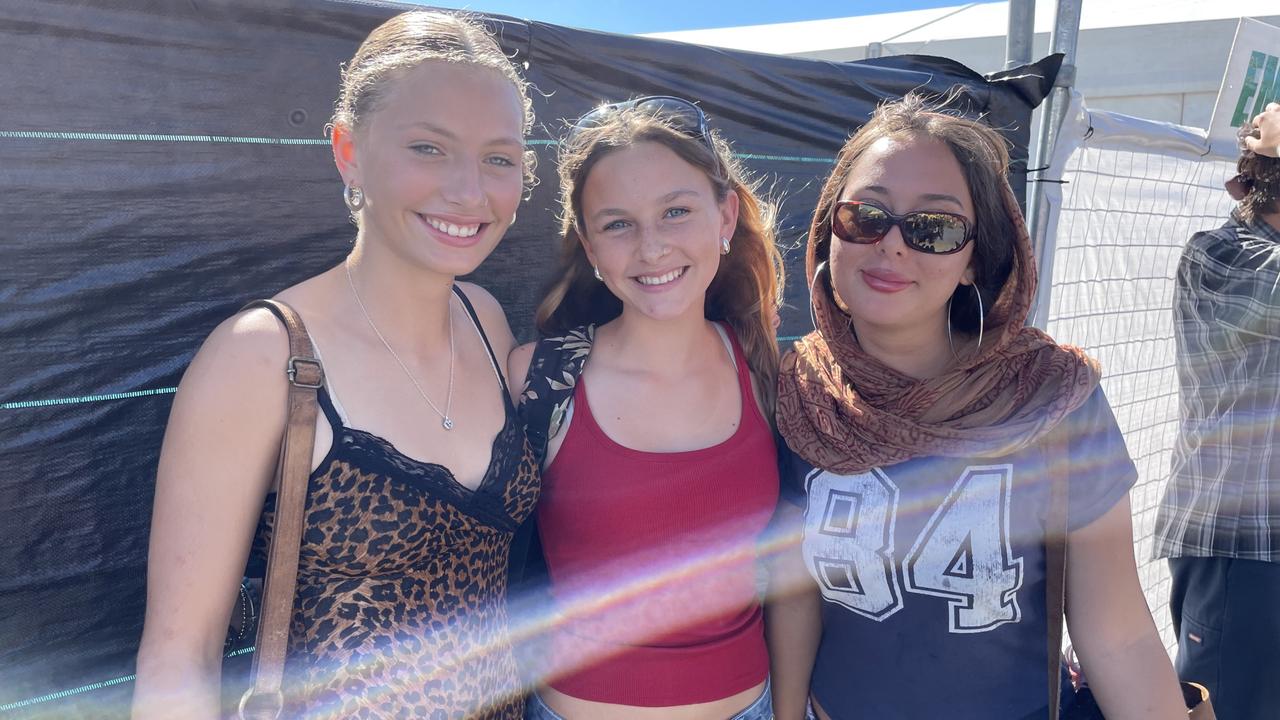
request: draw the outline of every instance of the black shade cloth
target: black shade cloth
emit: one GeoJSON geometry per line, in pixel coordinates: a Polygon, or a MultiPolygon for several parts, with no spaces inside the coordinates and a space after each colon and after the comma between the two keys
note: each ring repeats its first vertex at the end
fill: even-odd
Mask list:
{"type": "MultiPolygon", "coordinates": [[[[125,0],[10,0],[0,4],[0,508],[0,717],[125,716],[130,683],[95,685],[131,675],[144,609],[145,562],[156,458],[173,389],[205,334],[249,299],[268,296],[341,260],[355,235],[340,198],[341,184],[322,132],[337,92],[338,68],[373,27],[407,5],[307,0],[202,0],[142,3],[125,0]],[[73,688],[81,691],[59,699],[43,697],[73,688]]],[[[781,203],[781,237],[789,276],[781,335],[797,336],[809,330],[802,236],[835,152],[878,102],[920,87],[939,92],[959,84],[968,111],[983,115],[1009,139],[1016,167],[1012,179],[1021,196],[1031,112],[1051,87],[1059,56],[987,79],[952,61],[933,57],[892,57],[847,64],[721,50],[493,17],[502,42],[534,83],[540,182],[499,249],[472,277],[500,299],[519,338],[532,338],[532,309],[552,267],[557,241],[554,141],[572,119],[597,103],[650,93],[695,98],[781,203]]]]}

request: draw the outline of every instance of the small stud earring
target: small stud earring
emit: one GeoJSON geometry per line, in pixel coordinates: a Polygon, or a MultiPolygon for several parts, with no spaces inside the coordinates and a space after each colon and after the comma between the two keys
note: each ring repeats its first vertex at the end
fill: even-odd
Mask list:
{"type": "Polygon", "coordinates": [[[720,243],[721,241],[721,254],[726,255],[730,253],[731,246],[729,237],[722,237],[720,243]]]}

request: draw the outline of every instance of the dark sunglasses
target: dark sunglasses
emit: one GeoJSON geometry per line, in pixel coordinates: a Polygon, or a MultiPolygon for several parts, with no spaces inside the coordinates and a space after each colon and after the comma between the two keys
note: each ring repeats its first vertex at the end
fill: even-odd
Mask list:
{"type": "Polygon", "coordinates": [[[610,114],[634,108],[638,110],[668,119],[676,130],[702,142],[708,147],[712,147],[706,116],[698,106],[688,100],[672,96],[646,96],[626,101],[601,105],[581,116],[574,124],[565,139],[566,143],[573,144],[581,131],[601,125],[610,114]]]}
{"type": "Polygon", "coordinates": [[[857,201],[846,201],[835,204],[831,216],[832,233],[844,241],[857,244],[873,244],[879,242],[895,226],[899,227],[905,244],[916,251],[938,255],[955,253],[961,250],[972,238],[968,221],[962,216],[947,212],[918,211],[896,215],[875,204],[857,201]]]}

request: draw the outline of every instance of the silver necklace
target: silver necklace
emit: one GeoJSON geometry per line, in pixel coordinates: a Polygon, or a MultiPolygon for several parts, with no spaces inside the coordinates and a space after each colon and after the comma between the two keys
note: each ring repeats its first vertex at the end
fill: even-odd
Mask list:
{"type": "Polygon", "coordinates": [[[344,263],[348,282],[358,306],[367,322],[377,337],[392,356],[424,400],[442,420],[442,427],[447,431],[453,429],[454,423],[450,415],[454,384],[454,360],[455,356],[454,335],[454,327],[451,306],[448,310],[449,322],[450,354],[450,363],[448,387],[445,408],[443,413],[439,408],[427,395],[417,380],[375,325],[357,291],[348,264],[344,263]]]}

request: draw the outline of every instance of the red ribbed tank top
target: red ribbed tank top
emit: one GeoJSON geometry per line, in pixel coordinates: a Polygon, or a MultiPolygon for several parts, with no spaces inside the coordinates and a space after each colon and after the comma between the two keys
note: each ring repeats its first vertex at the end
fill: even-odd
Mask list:
{"type": "Polygon", "coordinates": [[[740,422],[732,437],[711,447],[683,452],[661,453],[637,451],[616,443],[603,432],[590,411],[584,377],[576,385],[572,419],[557,456],[544,473],[538,525],[560,619],[552,634],[552,688],[573,697],[598,702],[655,707],[713,702],[763,683],[769,671],[755,568],[756,544],[776,507],[779,485],[774,434],[755,403],[747,361],[732,330],[727,328],[736,362],[741,398],[740,422]]]}

